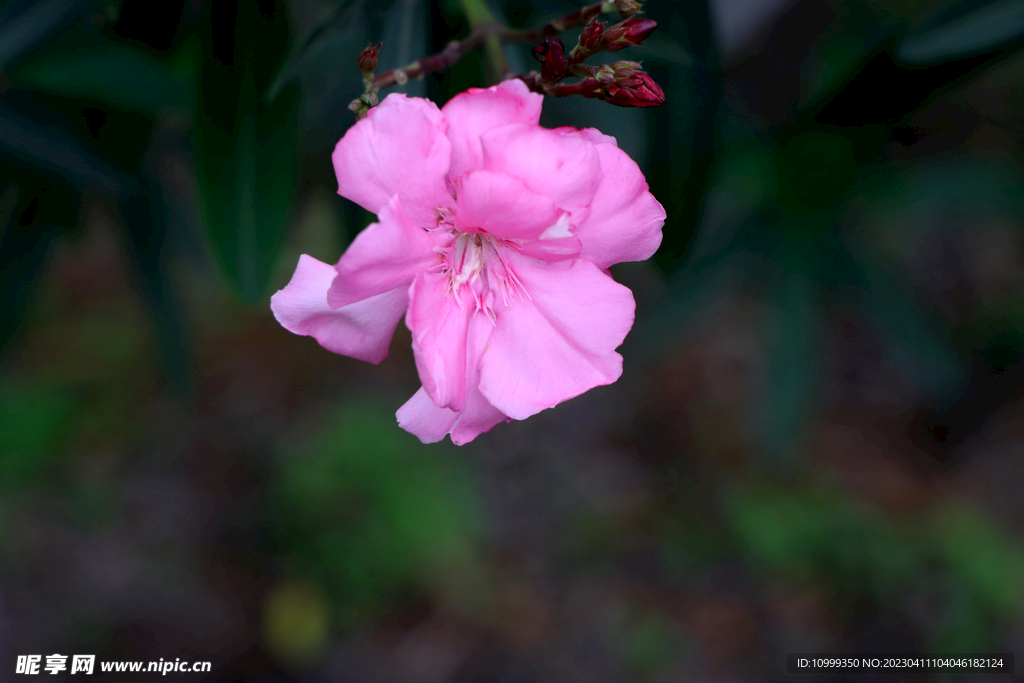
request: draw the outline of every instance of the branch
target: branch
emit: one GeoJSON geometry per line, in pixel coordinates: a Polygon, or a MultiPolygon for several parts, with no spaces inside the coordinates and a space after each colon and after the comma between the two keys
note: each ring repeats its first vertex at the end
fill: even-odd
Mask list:
{"type": "MultiPolygon", "coordinates": [[[[462,0],[474,27],[466,38],[449,42],[441,52],[373,77],[371,71],[364,70],[366,90],[363,95],[352,102],[349,107],[363,118],[370,107],[376,105],[379,91],[393,85],[404,85],[410,79],[421,79],[427,75],[448,69],[470,52],[485,45],[492,56],[500,55],[501,59],[495,59],[499,79],[513,77],[501,51],[501,44],[512,42],[538,42],[574,27],[581,26],[602,13],[618,12],[622,17],[632,17],[640,11],[639,0],[607,0],[589,5],[551,21],[539,28],[528,30],[511,30],[498,21],[486,6],[476,0],[462,0]]],[[[554,85],[541,82],[533,73],[518,76],[537,92],[558,96],[583,93],[565,84],[554,85]]],[[[589,83],[583,88],[589,92],[593,90],[589,83]]],[[[593,97],[599,95],[583,95],[593,97]]]]}

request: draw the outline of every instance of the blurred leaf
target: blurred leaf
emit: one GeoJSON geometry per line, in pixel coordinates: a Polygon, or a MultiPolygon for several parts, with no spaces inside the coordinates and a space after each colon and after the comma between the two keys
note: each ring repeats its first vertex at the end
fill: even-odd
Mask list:
{"type": "Polygon", "coordinates": [[[815,576],[828,576],[842,587],[850,599],[866,593],[885,598],[903,591],[923,566],[922,549],[909,532],[837,493],[823,488],[783,488],[761,484],[756,486],[735,485],[728,491],[724,506],[726,517],[737,536],[740,551],[754,566],[771,573],[781,573],[797,580],[808,580],[815,576]]]}
{"type": "Polygon", "coordinates": [[[858,171],[853,152],[853,141],[846,136],[823,131],[810,131],[795,135],[778,148],[775,155],[776,177],[778,185],[778,202],[786,210],[797,215],[815,213],[837,204],[856,180],[858,171]]]}
{"type": "Polygon", "coordinates": [[[84,147],[65,130],[55,125],[46,125],[26,116],[6,104],[0,103],[0,148],[50,174],[63,179],[83,190],[99,191],[110,196],[122,198],[139,191],[139,184],[135,179],[111,166],[108,162],[84,147]]]}
{"type": "Polygon", "coordinates": [[[647,176],[653,193],[665,207],[668,214],[662,244],[654,258],[659,267],[668,273],[682,266],[703,224],[716,158],[722,146],[722,100],[725,85],[709,0],[700,0],[681,4],[655,3],[650,5],[651,15],[666,31],[657,33],[658,39],[679,46],[685,45],[693,63],[684,69],[673,63],[652,61],[648,70],[656,82],[663,86],[669,105],[657,108],[645,117],[653,129],[650,137],[658,142],[653,147],[647,176]]]}
{"type": "MultiPolygon", "coordinates": [[[[333,10],[324,13],[322,20],[313,26],[304,39],[292,48],[266,91],[264,96],[268,102],[277,98],[287,84],[292,80],[315,58],[322,52],[329,49],[338,38],[329,35],[341,25],[342,38],[348,37],[360,17],[360,11],[367,0],[342,0],[335,4],[333,10]]],[[[351,69],[358,73],[357,60],[360,47],[351,56],[351,69]]],[[[353,99],[360,93],[353,93],[349,99],[353,99]]]]}
{"type": "Polygon", "coordinates": [[[646,64],[656,62],[664,63],[675,68],[686,68],[694,66],[694,57],[676,41],[658,34],[657,33],[644,41],[643,45],[632,47],[629,53],[629,60],[640,61],[646,64]]]}
{"type": "MultiPolygon", "coordinates": [[[[421,0],[396,0],[386,18],[382,40],[383,45],[377,73],[382,73],[391,69],[403,67],[427,54],[426,3],[421,0]]],[[[424,79],[409,81],[406,85],[390,88],[388,92],[403,92],[410,96],[423,97],[426,93],[426,84],[424,79]]],[[[355,69],[355,58],[352,64],[355,69]]]]}
{"type": "Polygon", "coordinates": [[[43,265],[53,238],[76,223],[79,211],[79,197],[65,186],[27,169],[0,161],[0,179],[6,180],[6,188],[0,198],[0,357],[14,348],[14,340],[36,284],[38,273],[43,265]]]}
{"type": "Polygon", "coordinates": [[[0,26],[0,72],[3,72],[12,61],[41,42],[54,32],[77,17],[83,6],[91,0],[44,0],[40,2],[29,3],[24,11],[14,16],[3,17],[3,22],[0,26]]]}
{"type": "Polygon", "coordinates": [[[862,36],[852,32],[844,31],[837,36],[831,30],[819,38],[819,44],[812,50],[802,71],[805,75],[801,83],[800,108],[813,107],[821,98],[837,91],[840,86],[854,75],[873,46],[862,36]]]}
{"type": "Polygon", "coordinates": [[[396,428],[393,415],[370,406],[350,406],[327,416],[315,441],[283,462],[282,483],[274,498],[282,525],[279,541],[284,552],[303,559],[322,573],[326,585],[342,595],[347,619],[358,619],[389,608],[398,593],[410,587],[444,592],[456,601],[472,602],[477,596],[474,540],[478,533],[481,514],[470,480],[457,462],[435,449],[427,456],[416,441],[396,428]]]}
{"type": "Polygon", "coordinates": [[[618,640],[633,680],[658,680],[658,675],[677,653],[679,636],[678,629],[671,619],[654,611],[646,611],[640,613],[629,615],[626,623],[622,625],[618,640]]]}
{"type": "Polygon", "coordinates": [[[819,559],[821,549],[830,547],[835,514],[824,514],[816,500],[780,490],[761,490],[737,486],[727,497],[724,508],[726,516],[737,535],[741,549],[757,567],[771,571],[783,571],[805,579],[819,559]]]}
{"type": "Polygon", "coordinates": [[[1024,0],[996,0],[985,3],[969,0],[961,2],[934,20],[912,29],[906,33],[896,47],[896,55],[899,60],[909,64],[926,64],[958,59],[991,51],[1024,38],[1024,0]]]}
{"type": "Polygon", "coordinates": [[[275,586],[266,598],[263,615],[263,633],[271,652],[281,661],[292,666],[305,667],[314,664],[324,653],[328,645],[329,609],[325,596],[318,586],[308,581],[293,580],[275,586]]]}
{"type": "Polygon", "coordinates": [[[770,295],[767,328],[767,375],[761,396],[757,427],[762,446],[767,454],[791,465],[795,457],[801,429],[810,417],[813,395],[819,370],[819,320],[817,291],[821,285],[817,274],[821,266],[817,242],[806,238],[788,237],[773,256],[779,263],[778,279],[770,295]]]}
{"type": "Polygon", "coordinates": [[[154,58],[139,50],[111,43],[104,43],[89,50],[77,51],[72,54],[61,52],[29,62],[11,75],[15,81],[30,88],[62,96],[90,98],[128,109],[152,113],[169,106],[191,109],[193,96],[189,89],[187,73],[177,74],[162,61],[154,58]]]}
{"type": "Polygon", "coordinates": [[[174,289],[166,277],[165,246],[169,237],[168,212],[161,189],[150,180],[146,192],[135,196],[122,203],[121,209],[130,251],[143,297],[151,318],[165,374],[171,386],[181,394],[189,390],[187,379],[189,364],[183,317],[174,289]]]}
{"type": "Polygon", "coordinates": [[[0,485],[26,485],[43,476],[54,460],[70,425],[70,418],[76,404],[73,396],[65,390],[26,383],[0,377],[0,485]]]}
{"type": "Polygon", "coordinates": [[[259,303],[265,295],[287,227],[296,185],[298,149],[297,129],[298,91],[293,85],[271,103],[262,103],[256,94],[265,91],[288,44],[283,4],[277,1],[274,12],[261,12],[254,3],[237,3],[237,14],[230,14],[228,3],[213,3],[212,34],[201,77],[200,112],[196,132],[197,157],[206,209],[207,237],[224,276],[245,301],[259,303]]]}
{"type": "Polygon", "coordinates": [[[940,555],[961,580],[979,597],[985,606],[1001,616],[1010,616],[1017,613],[1024,604],[1024,549],[1016,539],[999,529],[993,521],[964,506],[948,505],[936,516],[932,533],[940,555]]]}
{"type": "Polygon", "coordinates": [[[903,291],[883,269],[873,263],[869,254],[855,250],[852,265],[861,275],[857,290],[861,298],[861,304],[868,315],[868,321],[875,326],[882,338],[893,351],[901,366],[912,374],[916,385],[928,393],[949,390],[960,385],[966,377],[967,366],[954,344],[948,331],[937,320],[931,319],[917,306],[909,292],[903,291]]]}

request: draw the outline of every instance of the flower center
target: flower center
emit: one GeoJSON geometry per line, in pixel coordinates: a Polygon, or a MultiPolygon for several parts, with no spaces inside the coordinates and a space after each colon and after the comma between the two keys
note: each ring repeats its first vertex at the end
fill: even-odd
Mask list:
{"type": "Polygon", "coordinates": [[[495,293],[500,296],[503,304],[507,307],[515,294],[523,295],[522,285],[508,266],[504,257],[507,248],[501,240],[481,232],[475,233],[455,232],[455,238],[448,247],[443,249],[442,269],[448,276],[446,295],[454,297],[460,306],[464,305],[462,291],[468,291],[472,296],[476,309],[484,311],[493,321],[495,317],[494,309],[495,293]]]}

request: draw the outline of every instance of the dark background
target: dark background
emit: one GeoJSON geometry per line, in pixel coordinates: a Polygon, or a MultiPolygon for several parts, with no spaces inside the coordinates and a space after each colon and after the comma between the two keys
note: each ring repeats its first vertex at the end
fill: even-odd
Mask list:
{"type": "MultiPolygon", "coordinates": [[[[369,40],[383,40],[382,71],[437,50],[469,28],[456,1],[8,0],[0,11],[0,681],[13,680],[17,654],[96,654],[99,660],[210,660],[212,674],[110,675],[118,680],[564,683],[723,681],[1004,681],[1023,676],[931,673],[787,675],[786,652],[1013,652],[1024,658],[1024,52],[1024,4],[1019,0],[853,0],[650,2],[646,10],[660,27],[647,44],[611,58],[641,59],[668,96],[664,107],[633,111],[577,99],[545,101],[545,125],[598,126],[638,160],[668,213],[663,246],[650,262],[612,268],[639,300],[622,379],[523,422],[500,425],[468,446],[422,445],[395,425],[394,412],[418,387],[407,330],[400,324],[390,357],[379,367],[340,357],[282,329],[270,315],[269,295],[287,282],[301,252],[332,263],[371,216],[337,196],[329,152],[355,117],[345,107],[362,90],[355,57],[369,40]]],[[[486,79],[481,56],[471,55],[451,70],[403,89],[439,102],[486,79]]],[[[557,2],[506,2],[493,9],[514,27],[537,25],[575,6],[557,2]]],[[[529,44],[507,49],[516,69],[530,69],[529,44]]]]}

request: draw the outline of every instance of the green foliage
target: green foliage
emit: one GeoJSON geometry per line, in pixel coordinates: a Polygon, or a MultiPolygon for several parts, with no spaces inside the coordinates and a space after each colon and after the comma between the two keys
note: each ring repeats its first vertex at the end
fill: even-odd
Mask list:
{"type": "Polygon", "coordinates": [[[1013,615],[1024,605],[1024,550],[1012,536],[994,526],[992,522],[974,510],[962,505],[950,504],[936,513],[931,534],[938,554],[977,601],[999,616],[1006,617],[1013,615]]]}
{"type": "Polygon", "coordinates": [[[627,615],[620,627],[620,645],[624,659],[630,673],[631,680],[657,680],[657,675],[673,657],[677,656],[676,645],[679,635],[677,626],[668,618],[654,611],[638,611],[627,615]]]}
{"type": "Polygon", "coordinates": [[[847,137],[827,132],[812,131],[800,133],[789,139],[777,150],[775,160],[777,181],[779,190],[777,201],[781,207],[794,214],[806,214],[821,211],[836,204],[857,180],[857,167],[853,153],[853,141],[847,137]]]}
{"type": "Polygon", "coordinates": [[[893,597],[904,590],[922,564],[923,550],[912,532],[836,493],[814,488],[788,489],[761,484],[756,486],[737,485],[726,494],[724,513],[736,537],[739,550],[755,568],[770,572],[777,572],[804,581],[826,574],[853,594],[893,597]]]}
{"type": "Polygon", "coordinates": [[[425,454],[413,438],[395,429],[392,415],[372,406],[346,405],[339,410],[308,445],[292,454],[282,464],[281,485],[274,497],[276,509],[283,521],[278,540],[282,554],[292,556],[303,571],[315,571],[342,605],[340,619],[347,626],[390,608],[404,591],[441,591],[469,604],[478,597],[475,539],[481,528],[482,517],[470,477],[453,457],[434,449],[425,454]]]}
{"type": "Polygon", "coordinates": [[[842,588],[842,600],[851,603],[862,597],[893,606],[908,593],[921,593],[922,585],[934,581],[933,598],[940,607],[940,616],[927,634],[935,651],[955,652],[985,649],[995,624],[1019,612],[1024,603],[1024,551],[1017,540],[999,530],[991,520],[962,504],[945,504],[916,517],[896,520],[857,502],[843,493],[820,486],[775,486],[764,484],[737,484],[728,490],[723,509],[740,554],[756,569],[768,575],[781,574],[801,583],[825,582],[842,588]]]}
{"type": "Polygon", "coordinates": [[[205,39],[199,91],[199,115],[196,128],[195,151],[205,201],[207,238],[222,272],[241,298],[250,303],[263,302],[286,230],[294,196],[297,171],[298,89],[293,85],[283,88],[271,102],[264,98],[287,51],[288,35],[283,2],[277,1],[270,12],[253,3],[239,3],[233,16],[227,3],[213,3],[209,11],[210,33],[205,39]]]}
{"type": "Polygon", "coordinates": [[[38,485],[57,459],[67,433],[77,402],[72,394],[64,389],[17,381],[0,376],[0,485],[8,487],[21,487],[38,485]]]}
{"type": "Polygon", "coordinates": [[[920,24],[907,32],[896,47],[896,56],[904,62],[917,65],[933,63],[972,56],[1001,48],[1024,39],[1024,3],[1020,0],[996,0],[987,2],[961,1],[935,18],[920,24]]]}
{"type": "Polygon", "coordinates": [[[141,51],[124,45],[103,43],[73,52],[58,51],[26,63],[12,75],[14,80],[25,87],[66,97],[80,97],[94,99],[118,107],[154,115],[165,107],[179,107],[191,112],[195,95],[191,91],[189,80],[193,75],[190,69],[173,70],[166,62],[152,57],[141,51]]]}

